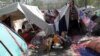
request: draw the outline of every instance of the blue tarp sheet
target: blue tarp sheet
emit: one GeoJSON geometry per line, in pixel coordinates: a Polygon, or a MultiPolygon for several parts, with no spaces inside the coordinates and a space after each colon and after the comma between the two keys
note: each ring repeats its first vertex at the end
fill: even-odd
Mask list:
{"type": "Polygon", "coordinates": [[[95,51],[91,49],[87,48],[80,48],[79,51],[81,55],[82,56],[100,56],[100,53],[98,53],[95,51]]]}

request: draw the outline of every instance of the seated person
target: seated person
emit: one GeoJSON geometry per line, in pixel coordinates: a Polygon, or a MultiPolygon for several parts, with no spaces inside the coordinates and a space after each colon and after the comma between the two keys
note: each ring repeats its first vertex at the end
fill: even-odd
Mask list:
{"type": "Polygon", "coordinates": [[[32,39],[32,38],[30,34],[30,29],[26,29],[24,25],[23,24],[22,29],[23,31],[21,35],[27,44],[28,45],[29,45],[32,39]]]}
{"type": "Polygon", "coordinates": [[[67,32],[65,31],[64,31],[61,33],[61,37],[60,37],[63,43],[62,44],[63,47],[66,48],[64,47],[69,47],[71,44],[71,38],[67,36],[67,32]]]}
{"type": "Polygon", "coordinates": [[[65,31],[64,30],[61,34],[61,40],[65,42],[66,40],[66,36],[67,36],[65,31]]]}

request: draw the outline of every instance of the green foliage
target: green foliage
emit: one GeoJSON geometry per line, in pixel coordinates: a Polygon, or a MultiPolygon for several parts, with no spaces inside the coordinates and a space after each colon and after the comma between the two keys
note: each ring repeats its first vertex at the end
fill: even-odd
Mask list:
{"type": "MultiPolygon", "coordinates": [[[[58,0],[58,3],[51,3],[55,1],[49,2],[48,3],[43,2],[43,0],[32,0],[32,2],[31,3],[28,3],[29,5],[36,5],[36,6],[39,6],[39,8],[50,9],[55,7],[55,8],[61,8],[64,4],[67,3],[67,1],[70,1],[70,0],[58,0]]],[[[76,5],[79,7],[84,7],[85,6],[85,2],[87,5],[92,5],[95,6],[96,8],[100,8],[100,0],[74,0],[76,5]],[[87,3],[86,2],[87,2],[87,3]]],[[[14,0],[0,0],[0,1],[8,4],[9,2],[13,2],[14,0]]],[[[27,0],[28,2],[29,0],[27,0]]],[[[44,0],[45,1],[45,0],[44,0]]]]}
{"type": "Polygon", "coordinates": [[[87,4],[88,5],[92,5],[96,7],[100,8],[100,0],[75,0],[76,4],[80,7],[84,7],[85,5],[86,2],[87,4]]]}
{"type": "Polygon", "coordinates": [[[0,0],[2,2],[10,2],[12,0],[0,0]]]}
{"type": "Polygon", "coordinates": [[[54,1],[46,3],[40,0],[32,0],[34,1],[30,4],[33,5],[39,6],[39,8],[46,9],[59,8],[61,8],[66,2],[67,4],[67,0],[58,0],[57,4],[56,2],[55,4],[54,1]],[[53,3],[52,4],[52,2],[53,2],[53,3]]]}

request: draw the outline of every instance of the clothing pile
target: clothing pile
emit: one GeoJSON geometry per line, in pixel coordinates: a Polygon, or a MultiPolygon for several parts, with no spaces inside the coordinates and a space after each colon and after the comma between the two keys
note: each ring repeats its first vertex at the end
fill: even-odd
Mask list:
{"type": "Polygon", "coordinates": [[[82,40],[82,38],[80,42],[81,43],[74,44],[72,46],[73,49],[76,54],[80,54],[77,56],[100,56],[100,40],[99,42],[100,38],[100,37],[91,37],[87,38],[82,40]],[[85,42],[85,40],[86,40],[86,41],[85,42]],[[83,42],[81,42],[81,41],[82,41],[83,42]]]}

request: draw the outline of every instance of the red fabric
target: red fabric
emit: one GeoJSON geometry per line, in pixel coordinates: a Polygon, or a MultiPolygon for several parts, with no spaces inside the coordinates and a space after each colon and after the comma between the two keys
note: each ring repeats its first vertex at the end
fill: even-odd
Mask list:
{"type": "Polygon", "coordinates": [[[28,32],[26,32],[22,34],[23,39],[24,39],[28,46],[29,43],[30,45],[31,38],[28,32]]]}

